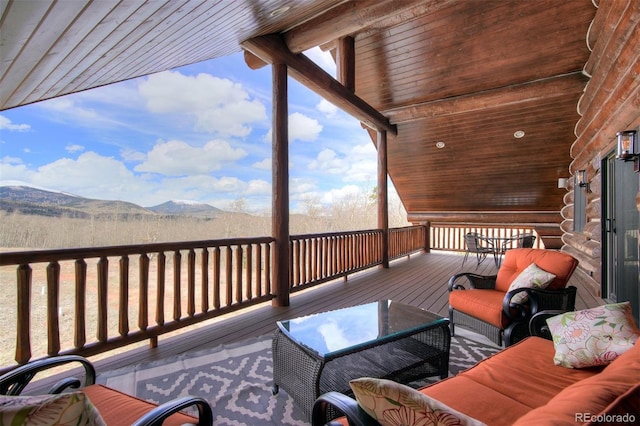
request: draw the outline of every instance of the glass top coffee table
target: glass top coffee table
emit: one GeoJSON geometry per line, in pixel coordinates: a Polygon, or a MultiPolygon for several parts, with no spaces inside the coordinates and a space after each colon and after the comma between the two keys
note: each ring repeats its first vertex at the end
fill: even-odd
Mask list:
{"type": "Polygon", "coordinates": [[[387,300],[380,301],[278,322],[273,341],[273,360],[274,394],[282,388],[302,407],[309,418],[313,404],[319,395],[329,391],[334,391],[350,394],[349,380],[361,377],[387,378],[404,384],[430,376],[448,377],[448,368],[450,341],[449,320],[435,314],[416,307],[387,300]]]}

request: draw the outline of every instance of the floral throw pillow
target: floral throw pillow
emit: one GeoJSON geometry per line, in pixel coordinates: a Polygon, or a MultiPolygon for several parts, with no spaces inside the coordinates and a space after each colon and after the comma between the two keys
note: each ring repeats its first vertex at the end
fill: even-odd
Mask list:
{"type": "MultiPolygon", "coordinates": [[[[526,268],[514,279],[509,288],[508,291],[510,291],[521,288],[532,288],[545,289],[553,280],[557,276],[540,268],[534,262],[526,268]]],[[[513,296],[511,300],[512,303],[522,304],[527,302],[528,298],[527,292],[520,292],[513,296]]]]}
{"type": "Polygon", "coordinates": [[[54,395],[20,396],[0,396],[0,425],[67,426],[105,426],[104,421],[89,399],[81,392],[74,392],[54,395]]]}
{"type": "Polygon", "coordinates": [[[594,308],[566,313],[552,317],[546,320],[552,335],[555,349],[554,364],[570,368],[581,368],[608,364],[620,355],[633,347],[640,334],[632,314],[630,302],[614,303],[594,308]]]}
{"type": "Polygon", "coordinates": [[[364,377],[350,381],[350,386],[360,407],[383,426],[401,426],[412,425],[429,426],[444,425],[448,426],[463,425],[483,425],[485,424],[461,413],[434,399],[414,389],[390,380],[364,377]]]}

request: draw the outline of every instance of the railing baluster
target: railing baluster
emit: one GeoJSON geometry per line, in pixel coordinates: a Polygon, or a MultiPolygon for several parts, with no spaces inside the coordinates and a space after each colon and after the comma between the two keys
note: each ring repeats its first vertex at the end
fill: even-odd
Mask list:
{"type": "Polygon", "coordinates": [[[215,310],[220,309],[221,297],[220,293],[221,289],[220,280],[221,282],[221,256],[219,247],[213,247],[213,266],[212,264],[213,271],[213,306],[215,310]]]}
{"type": "Polygon", "coordinates": [[[149,257],[145,252],[139,256],[139,265],[138,306],[138,326],[140,330],[147,330],[149,318],[148,320],[149,282],[149,270],[150,262],[149,257]]]}
{"type": "Polygon", "coordinates": [[[30,332],[31,318],[31,297],[32,269],[29,264],[20,264],[17,269],[17,325],[17,332],[16,353],[15,358],[18,363],[23,364],[29,361],[31,357],[30,332]]]}
{"type": "Polygon", "coordinates": [[[159,252],[157,258],[157,288],[156,311],[156,325],[163,326],[165,322],[164,306],[165,302],[165,292],[166,270],[166,256],[164,252],[159,252]]]}
{"type": "Polygon", "coordinates": [[[271,290],[271,243],[267,243],[265,246],[265,266],[264,264],[265,270],[265,281],[266,279],[265,288],[266,294],[269,295],[272,293],[271,290]]]}
{"type": "Polygon", "coordinates": [[[246,294],[247,300],[253,300],[252,277],[253,268],[252,261],[253,263],[252,254],[253,249],[252,245],[248,245],[246,251],[246,263],[244,268],[245,272],[246,279],[245,277],[246,289],[247,289],[246,294]]]}
{"type": "Polygon", "coordinates": [[[226,277],[225,275],[226,281],[226,306],[228,307],[232,305],[233,297],[233,287],[232,282],[233,276],[232,272],[233,266],[233,252],[231,246],[226,247],[225,265],[226,277]]]}
{"type": "Polygon", "coordinates": [[[60,350],[59,304],[60,284],[60,264],[55,260],[54,262],[50,262],[46,269],[47,275],[47,325],[48,347],[48,355],[51,356],[57,354],[60,350]]]}
{"type": "Polygon", "coordinates": [[[202,276],[201,287],[201,310],[205,313],[209,311],[209,268],[208,264],[209,258],[209,252],[206,247],[202,249],[201,256],[201,272],[202,276]]]}
{"type": "Polygon", "coordinates": [[[120,280],[119,303],[119,334],[122,336],[126,336],[129,331],[128,306],[129,292],[129,260],[128,256],[122,256],[120,259],[120,280]]]}
{"type": "Polygon", "coordinates": [[[173,318],[175,321],[179,321],[181,317],[182,308],[181,291],[181,275],[182,255],[177,249],[174,253],[174,258],[173,267],[174,271],[173,290],[173,318]]]}
{"type": "Polygon", "coordinates": [[[192,318],[195,313],[195,269],[196,257],[195,250],[191,249],[188,252],[188,260],[187,297],[187,315],[192,318]]]}
{"type": "Polygon", "coordinates": [[[74,330],[75,328],[74,344],[75,348],[82,348],[86,342],[86,333],[85,329],[86,325],[86,292],[87,270],[87,262],[83,259],[77,259],[75,262],[75,289],[76,293],[75,304],[75,321],[74,330]]]}
{"type": "Polygon", "coordinates": [[[255,289],[256,297],[260,297],[265,294],[262,289],[262,265],[263,261],[262,256],[262,245],[258,243],[259,244],[255,244],[256,255],[255,256],[256,260],[255,265],[256,269],[255,274],[255,289]]]}
{"type": "Polygon", "coordinates": [[[235,281],[236,297],[236,302],[240,304],[243,300],[243,286],[242,271],[243,253],[243,249],[241,245],[238,245],[236,249],[235,260],[236,277],[235,281]]]}
{"type": "Polygon", "coordinates": [[[100,342],[106,342],[108,338],[108,268],[109,262],[106,257],[101,257],[98,262],[97,266],[98,272],[97,271],[98,291],[98,297],[97,340],[100,342]]]}

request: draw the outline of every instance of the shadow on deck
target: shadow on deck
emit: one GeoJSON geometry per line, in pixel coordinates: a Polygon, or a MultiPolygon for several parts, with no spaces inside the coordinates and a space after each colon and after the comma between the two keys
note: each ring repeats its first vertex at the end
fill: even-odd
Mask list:
{"type": "MultiPolygon", "coordinates": [[[[417,306],[448,317],[448,301],[447,282],[453,274],[465,271],[486,275],[495,274],[496,269],[492,259],[488,259],[477,268],[475,258],[468,259],[463,270],[462,255],[442,252],[417,254],[391,262],[390,269],[374,268],[349,276],[347,280],[341,279],[292,294],[289,307],[273,307],[269,302],[212,320],[159,338],[158,348],[150,348],[144,343],[137,348],[116,354],[110,353],[92,359],[99,373],[122,368],[142,362],[157,360],[191,351],[204,349],[273,333],[277,321],[384,299],[388,299],[417,306]]],[[[604,304],[604,300],[595,296],[580,282],[580,271],[576,271],[569,284],[578,287],[576,310],[604,304]]]]}

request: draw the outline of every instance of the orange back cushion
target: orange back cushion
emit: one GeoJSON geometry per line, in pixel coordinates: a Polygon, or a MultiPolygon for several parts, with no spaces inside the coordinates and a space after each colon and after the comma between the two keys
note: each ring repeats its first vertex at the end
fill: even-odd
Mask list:
{"type": "Polygon", "coordinates": [[[514,279],[526,268],[533,262],[542,269],[557,276],[546,289],[553,290],[564,288],[578,264],[577,260],[568,254],[552,250],[525,248],[509,249],[505,254],[505,258],[498,272],[496,280],[496,290],[506,292],[514,279]]]}

